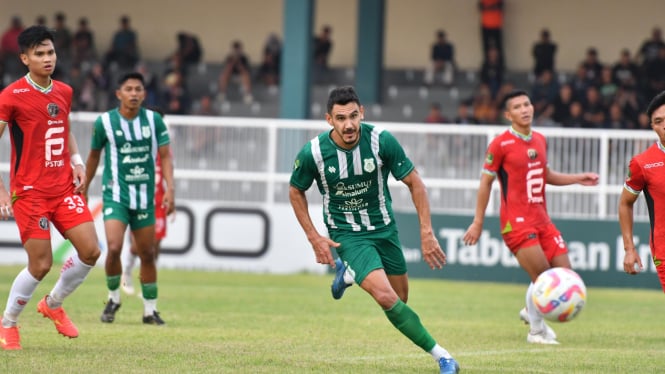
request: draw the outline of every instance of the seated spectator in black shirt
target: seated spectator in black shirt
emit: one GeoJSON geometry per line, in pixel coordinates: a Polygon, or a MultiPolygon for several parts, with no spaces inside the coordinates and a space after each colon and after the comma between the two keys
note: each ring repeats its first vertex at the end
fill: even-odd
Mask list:
{"type": "Polygon", "coordinates": [[[453,83],[455,73],[454,46],[447,40],[445,32],[442,30],[438,30],[436,36],[436,42],[432,45],[430,57],[431,61],[431,67],[426,72],[424,79],[426,84],[434,84],[438,77],[444,85],[449,85],[453,83]]]}
{"type": "Polygon", "coordinates": [[[232,43],[232,48],[230,52],[226,57],[225,64],[220,75],[219,82],[219,89],[221,98],[224,99],[230,79],[234,76],[240,77],[241,81],[244,98],[245,103],[251,103],[253,100],[251,88],[251,76],[250,71],[251,69],[249,61],[243,50],[242,43],[237,40],[232,43]]]}
{"type": "Polygon", "coordinates": [[[331,52],[333,43],[331,37],[332,30],[330,26],[325,25],[322,29],[320,34],[314,38],[314,60],[315,66],[323,70],[328,70],[328,61],[330,53],[331,52]]]}
{"type": "Polygon", "coordinates": [[[632,61],[630,51],[627,49],[622,49],[619,59],[614,65],[612,69],[612,76],[614,81],[618,86],[629,87],[634,87],[639,81],[639,67],[632,61]]]}
{"type": "Polygon", "coordinates": [[[602,128],[605,122],[606,116],[606,109],[603,104],[598,89],[591,85],[587,90],[586,100],[584,103],[583,115],[585,120],[585,127],[594,128],[602,128]]]}
{"type": "Polygon", "coordinates": [[[587,80],[590,84],[596,85],[600,85],[601,74],[603,67],[599,60],[597,50],[594,48],[589,48],[586,53],[586,57],[582,63],[585,67],[587,80]]]}
{"type": "Polygon", "coordinates": [[[567,116],[563,122],[562,120],[562,126],[565,127],[574,127],[572,128],[588,127],[583,115],[583,107],[580,101],[573,101],[570,105],[570,110],[567,116]]]}
{"type": "Polygon", "coordinates": [[[573,93],[570,84],[563,84],[560,88],[557,96],[551,105],[552,106],[551,119],[557,123],[562,124],[570,115],[570,107],[573,102],[573,93]]]}

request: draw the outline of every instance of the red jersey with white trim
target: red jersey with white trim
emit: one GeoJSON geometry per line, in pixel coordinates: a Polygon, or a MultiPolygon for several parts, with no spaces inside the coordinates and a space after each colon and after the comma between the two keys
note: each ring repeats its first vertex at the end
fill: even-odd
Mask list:
{"type": "Polygon", "coordinates": [[[665,147],[657,142],[642,153],[633,157],[629,163],[628,172],[624,185],[627,190],[636,195],[643,191],[647,205],[651,227],[651,235],[652,245],[657,242],[665,246],[665,147]]]}
{"type": "Polygon", "coordinates": [[[483,168],[483,172],[497,177],[501,188],[500,220],[501,226],[501,233],[504,234],[520,228],[537,226],[552,222],[547,212],[545,192],[547,165],[547,145],[545,137],[541,134],[533,131],[530,136],[524,137],[509,129],[492,140],[487,150],[483,168]]]}
{"type": "Polygon", "coordinates": [[[46,197],[60,196],[71,192],[73,178],[68,146],[69,138],[69,117],[72,99],[72,88],[64,83],[53,80],[49,87],[43,88],[36,85],[27,75],[6,87],[0,94],[0,121],[8,124],[12,145],[10,172],[10,187],[12,195],[20,196],[31,191],[46,197]]]}

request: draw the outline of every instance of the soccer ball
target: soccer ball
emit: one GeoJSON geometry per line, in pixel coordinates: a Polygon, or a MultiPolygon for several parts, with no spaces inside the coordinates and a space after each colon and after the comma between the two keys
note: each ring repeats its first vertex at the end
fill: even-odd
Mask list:
{"type": "Polygon", "coordinates": [[[572,320],[580,313],[584,306],[586,301],[586,287],[580,276],[574,271],[567,268],[558,267],[556,268],[551,268],[539,275],[533,287],[532,299],[539,313],[546,319],[550,321],[563,322],[567,322],[572,320]]]}

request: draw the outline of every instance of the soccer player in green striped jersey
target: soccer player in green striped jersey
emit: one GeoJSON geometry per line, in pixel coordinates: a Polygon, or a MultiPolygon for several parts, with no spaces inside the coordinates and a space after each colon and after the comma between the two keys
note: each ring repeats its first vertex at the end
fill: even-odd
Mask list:
{"type": "Polygon", "coordinates": [[[143,323],[159,325],[165,324],[157,310],[157,274],[154,251],[155,229],[155,204],[163,204],[169,215],[174,209],[174,196],[173,171],[168,130],[159,114],[141,106],[145,96],[144,79],[140,73],[128,73],[120,78],[116,96],[120,102],[120,106],[99,116],[94,125],[90,152],[87,162],[87,178],[91,181],[95,174],[104,149],[104,170],[102,178],[103,212],[105,231],[108,246],[105,267],[109,298],[100,320],[106,323],[112,323],[120,306],[120,286],[122,269],[121,254],[127,226],[132,230],[141,264],[140,275],[142,294],[144,304],[143,323]],[[155,160],[158,153],[161,159],[162,175],[167,187],[162,201],[154,202],[155,184],[155,160]]]}
{"type": "Polygon", "coordinates": [[[289,197],[296,216],[314,250],[317,262],[337,268],[336,282],[345,283],[340,287],[333,286],[333,296],[340,299],[343,289],[354,282],[372,296],[395,327],[415,344],[432,355],[439,364],[441,373],[458,373],[459,366],[449,353],[435,341],[422,324],[417,314],[406,304],[408,297],[408,281],[406,263],[399,239],[391,205],[391,198],[387,183],[390,174],[407,185],[411,193],[420,224],[421,246],[423,257],[431,268],[441,268],[445,263],[446,258],[432,230],[429,204],[425,186],[411,161],[406,156],[400,144],[388,131],[362,122],[364,110],[353,87],[340,87],[331,91],[328,99],[326,119],[332,129],[322,133],[306,144],[297,155],[290,181],[289,197]],[[306,192],[315,180],[323,199],[323,217],[329,237],[318,232],[309,214],[306,192]],[[341,260],[334,261],[330,247],[335,248],[341,260]]]}

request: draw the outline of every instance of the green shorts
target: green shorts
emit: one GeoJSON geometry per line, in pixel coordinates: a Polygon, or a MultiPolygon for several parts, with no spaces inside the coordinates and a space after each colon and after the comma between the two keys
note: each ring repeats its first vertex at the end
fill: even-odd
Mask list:
{"type": "Polygon", "coordinates": [[[401,244],[399,239],[397,230],[393,227],[377,232],[341,232],[331,231],[330,235],[333,240],[341,244],[336,250],[341,259],[347,264],[349,271],[353,276],[356,283],[361,284],[362,282],[371,271],[383,268],[387,275],[401,275],[406,274],[407,270],[406,263],[401,244]]]}
{"type": "Polygon", "coordinates": [[[112,201],[105,201],[103,203],[103,217],[104,221],[109,220],[118,220],[128,225],[132,231],[155,224],[155,215],[154,208],[143,210],[134,210],[116,202],[112,201]]]}

